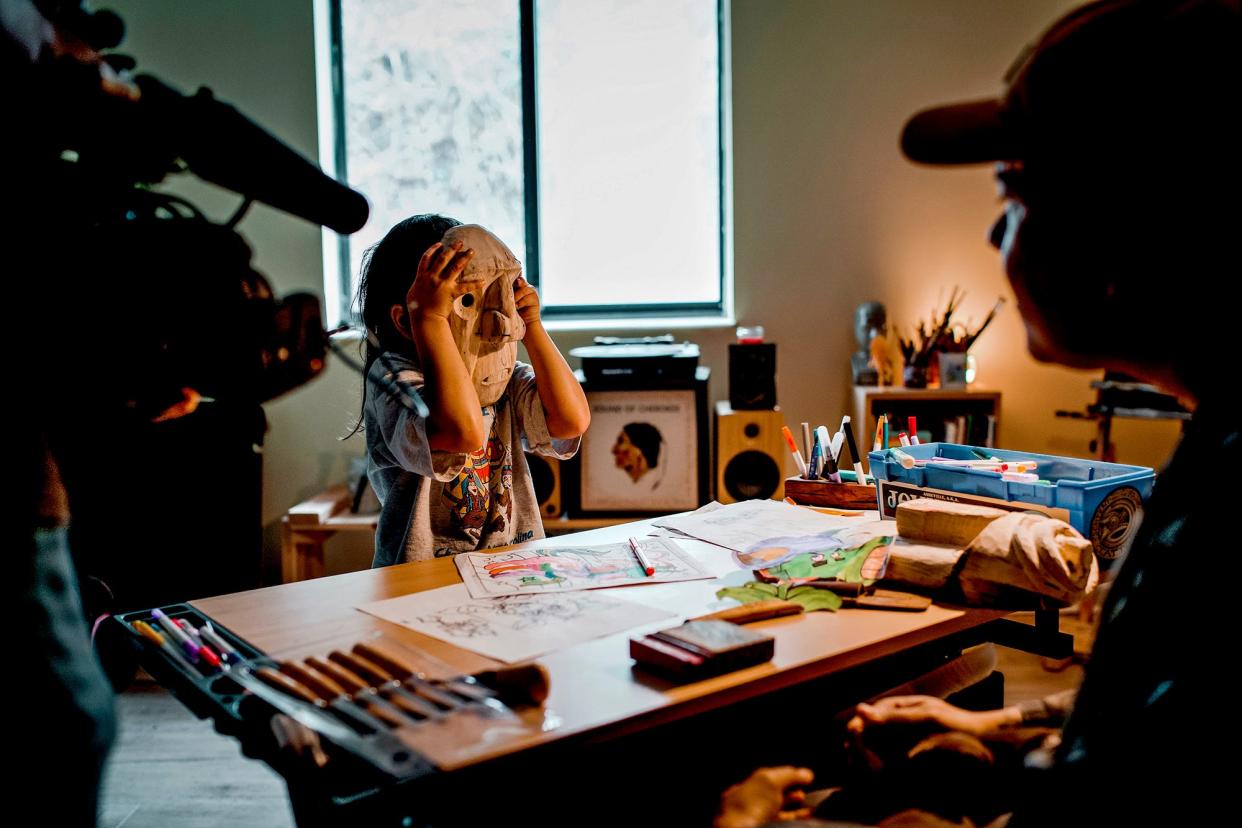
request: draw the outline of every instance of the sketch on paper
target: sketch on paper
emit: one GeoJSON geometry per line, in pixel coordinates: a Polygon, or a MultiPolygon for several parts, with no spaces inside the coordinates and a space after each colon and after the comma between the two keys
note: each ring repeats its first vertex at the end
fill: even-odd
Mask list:
{"type": "Polygon", "coordinates": [[[529,601],[522,598],[502,598],[492,601],[487,605],[472,603],[434,612],[417,618],[419,622],[437,627],[447,635],[468,638],[496,636],[499,628],[493,620],[498,618],[509,623],[512,630],[524,630],[559,622],[571,622],[579,618],[590,609],[589,601],[577,600],[575,596],[563,596],[537,601],[529,601]]]}
{"type": "Polygon", "coordinates": [[[648,576],[641,569],[627,542],[589,547],[562,547],[518,550],[498,553],[464,553],[457,556],[455,562],[464,583],[472,596],[477,598],[593,589],[605,587],[702,579],[713,577],[671,540],[660,538],[643,538],[638,541],[656,573],[648,576]]]}
{"type": "Polygon", "coordinates": [[[673,613],[638,603],[609,597],[597,592],[582,592],[547,595],[516,595],[499,598],[473,599],[462,584],[372,603],[358,607],[361,611],[449,643],[506,662],[521,661],[608,635],[673,617],[673,613]]]}
{"type": "MultiPolygon", "coordinates": [[[[856,530],[859,536],[872,537],[885,534],[885,527],[878,521],[864,518],[827,515],[789,504],[767,500],[741,502],[658,519],[655,525],[678,531],[686,536],[725,547],[740,553],[761,548],[765,544],[771,545],[776,539],[811,538],[835,531],[856,530]]],[[[886,529],[891,533],[891,522],[886,529]]]]}

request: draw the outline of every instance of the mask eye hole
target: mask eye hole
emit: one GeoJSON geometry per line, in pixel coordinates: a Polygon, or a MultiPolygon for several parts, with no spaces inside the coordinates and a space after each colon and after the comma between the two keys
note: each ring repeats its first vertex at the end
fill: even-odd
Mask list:
{"type": "Polygon", "coordinates": [[[467,292],[457,297],[454,303],[454,309],[457,316],[467,321],[472,320],[476,317],[479,310],[479,306],[478,297],[471,292],[467,292]]]}

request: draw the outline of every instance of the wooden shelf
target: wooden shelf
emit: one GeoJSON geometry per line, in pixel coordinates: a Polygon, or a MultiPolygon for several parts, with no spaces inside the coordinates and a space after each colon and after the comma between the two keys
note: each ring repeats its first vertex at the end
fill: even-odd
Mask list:
{"type": "Polygon", "coordinates": [[[983,444],[986,431],[986,417],[990,415],[996,419],[993,445],[999,445],[1001,392],[974,385],[966,388],[944,388],[916,389],[900,387],[854,386],[854,408],[852,417],[860,450],[870,450],[879,414],[893,413],[898,420],[890,431],[890,438],[896,446],[896,433],[904,428],[904,418],[912,414],[919,418],[921,430],[930,430],[936,439],[943,439],[943,421],[948,417],[967,415],[975,417],[978,421],[973,423],[972,433],[976,439],[958,441],[983,444]]]}

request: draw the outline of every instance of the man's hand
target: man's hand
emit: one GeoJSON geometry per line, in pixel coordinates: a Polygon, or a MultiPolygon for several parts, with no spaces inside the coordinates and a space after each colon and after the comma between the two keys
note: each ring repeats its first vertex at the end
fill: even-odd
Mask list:
{"type": "Polygon", "coordinates": [[[418,320],[437,318],[446,320],[452,314],[456,297],[468,291],[468,285],[458,284],[458,278],[474,255],[474,249],[462,249],[462,242],[458,241],[449,248],[438,242],[429,247],[420,260],[415,278],[406,296],[406,307],[412,328],[418,320]]]}
{"type": "Polygon", "coordinates": [[[805,791],[790,789],[803,787],[813,782],[813,773],[808,769],[789,766],[758,769],[745,780],[727,789],[722,796],[720,810],[713,828],[755,828],[771,821],[786,821],[810,817],[810,809],[800,807],[805,799],[805,791]]]}
{"type": "Polygon", "coordinates": [[[882,699],[874,704],[860,704],[846,727],[852,737],[860,737],[867,729],[889,724],[924,725],[935,725],[945,729],[963,732],[981,738],[986,737],[1007,726],[1019,724],[1022,718],[1017,711],[1010,708],[982,712],[970,711],[952,705],[939,698],[930,696],[897,696],[882,699]]]}

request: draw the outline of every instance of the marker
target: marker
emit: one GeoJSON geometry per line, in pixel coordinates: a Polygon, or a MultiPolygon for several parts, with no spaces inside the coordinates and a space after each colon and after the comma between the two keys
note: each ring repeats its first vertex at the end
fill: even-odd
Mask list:
{"type": "Polygon", "coordinates": [[[890,427],[890,420],[886,414],[884,421],[883,448],[887,449],[891,446],[890,427]]]}
{"type": "Polygon", "coordinates": [[[812,449],[811,432],[810,425],[806,422],[800,423],[802,435],[804,456],[808,458],[811,456],[812,449]]]}
{"type": "Polygon", "coordinates": [[[655,573],[655,569],[643,553],[639,543],[636,538],[630,537],[628,540],[631,550],[638,563],[640,568],[646,576],[653,576],[655,573]]]}
{"type": "Polygon", "coordinates": [[[873,445],[873,451],[881,451],[883,447],[881,442],[885,426],[885,420],[884,415],[881,415],[877,420],[877,425],[873,445]]]}
{"type": "MultiPolygon", "coordinates": [[[[820,446],[821,453],[826,453],[832,450],[832,439],[829,434],[828,429],[824,426],[819,426],[815,431],[815,437],[820,446]]],[[[834,459],[836,455],[834,452],[834,459]]]]}
{"type": "Polygon", "coordinates": [[[859,477],[856,472],[847,470],[841,470],[840,475],[844,482],[857,483],[868,485],[874,485],[874,479],[869,476],[859,477]]]}
{"type": "Polygon", "coordinates": [[[820,445],[821,452],[828,448],[832,448],[832,437],[828,430],[828,426],[821,426],[815,429],[815,439],[820,445]]]}
{"type": "Polygon", "coordinates": [[[184,619],[177,618],[179,619],[172,619],[174,623],[178,625],[192,640],[199,638],[199,633],[191,624],[184,619]]]}
{"type": "Polygon", "coordinates": [[[830,482],[840,484],[842,480],[838,471],[838,467],[831,451],[824,456],[825,470],[825,476],[830,482]]]}
{"type": "Polygon", "coordinates": [[[812,447],[808,463],[808,478],[813,480],[820,476],[821,460],[821,449],[817,440],[812,447]]]}
{"type": "Polygon", "coordinates": [[[194,666],[183,653],[174,646],[167,638],[144,621],[137,620],[132,622],[132,626],[141,634],[165,652],[169,654],[172,659],[179,662],[191,670],[194,666]]]}
{"type": "Polygon", "coordinates": [[[862,457],[858,457],[858,443],[854,442],[853,433],[853,426],[850,425],[850,415],[841,418],[841,433],[846,435],[846,446],[850,447],[850,456],[854,465],[854,474],[858,474],[858,482],[861,483],[866,474],[863,474],[862,465],[862,457]]]}
{"type": "Polygon", "coordinates": [[[902,447],[909,447],[911,444],[910,438],[907,432],[899,432],[899,442],[902,447]]]}
{"type": "Polygon", "coordinates": [[[833,435],[830,444],[834,460],[839,460],[842,448],[844,444],[844,435],[839,431],[833,435]]]}
{"type": "Polygon", "coordinates": [[[216,654],[207,643],[201,640],[200,632],[184,619],[175,619],[175,622],[188,634],[194,639],[198,647],[198,653],[199,657],[215,670],[225,669],[222,664],[221,657],[216,654]]]}
{"type": "Polygon", "coordinates": [[[243,659],[240,653],[221,636],[214,628],[209,621],[199,631],[202,638],[214,647],[219,653],[222,660],[230,664],[240,663],[243,659]]]}
{"type": "Polygon", "coordinates": [[[793,455],[801,477],[808,478],[808,470],[805,462],[795,443],[790,429],[786,426],[782,426],[782,431],[790,451],[793,455]]]}
{"type": "Polygon", "coordinates": [[[157,608],[152,610],[152,617],[169,636],[175,642],[182,648],[191,662],[197,663],[199,656],[199,647],[174,621],[161,610],[157,608]]]}
{"type": "Polygon", "coordinates": [[[910,455],[897,448],[890,448],[889,455],[901,465],[905,469],[912,469],[915,465],[915,459],[910,455]]]}
{"type": "Polygon", "coordinates": [[[1007,472],[1001,474],[1002,481],[1028,483],[1033,484],[1039,482],[1039,478],[1037,474],[1033,473],[1007,472]]]}
{"type": "Polygon", "coordinates": [[[908,421],[909,437],[911,445],[919,445],[920,443],[917,433],[917,418],[914,416],[909,416],[908,421]]]}

